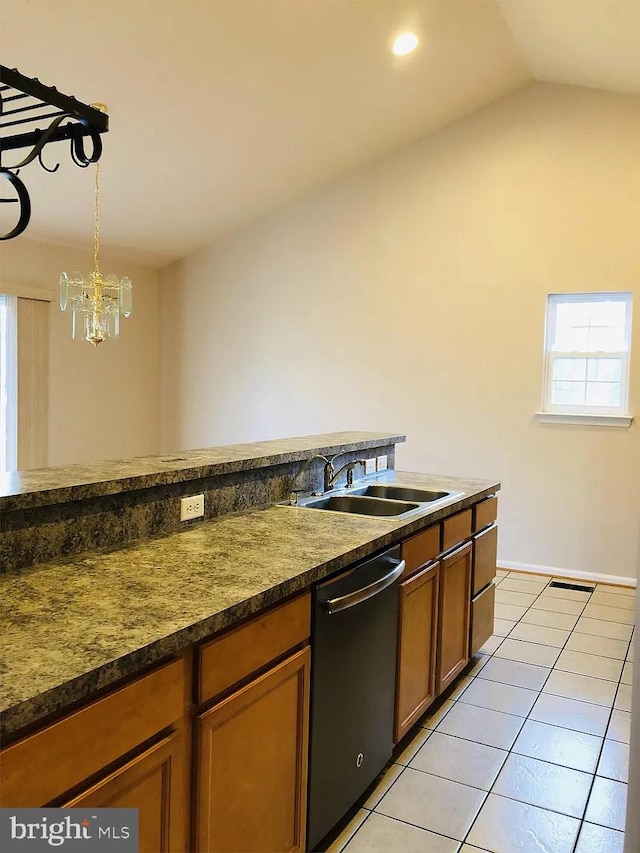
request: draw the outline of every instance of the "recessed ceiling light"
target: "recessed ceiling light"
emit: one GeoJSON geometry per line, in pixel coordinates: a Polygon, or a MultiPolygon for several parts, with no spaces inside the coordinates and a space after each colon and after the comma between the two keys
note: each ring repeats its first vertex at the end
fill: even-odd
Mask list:
{"type": "Polygon", "coordinates": [[[414,51],[418,44],[419,40],[415,34],[410,32],[405,32],[396,37],[393,43],[392,52],[397,56],[404,56],[414,51]]]}

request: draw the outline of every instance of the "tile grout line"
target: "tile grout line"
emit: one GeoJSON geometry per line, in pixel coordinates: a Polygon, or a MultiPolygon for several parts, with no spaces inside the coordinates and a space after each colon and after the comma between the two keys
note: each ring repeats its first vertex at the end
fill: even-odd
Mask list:
{"type": "MultiPolygon", "coordinates": [[[[588,807],[589,800],[595,779],[603,748],[611,718],[613,714],[614,706],[617,695],[621,683],[622,674],[622,670],[617,684],[613,702],[609,710],[609,715],[602,739],[601,740],[601,744],[594,770],[592,774],[589,774],[592,776],[591,785],[589,789],[589,792],[585,801],[585,804],[582,815],[582,818],[573,818],[579,821],[578,829],[573,849],[575,853],[575,848],[578,843],[580,835],[585,819],[586,811],[588,807]]],[[[506,757],[499,772],[486,797],[471,826],[463,843],[466,843],[468,838],[479,815],[481,810],[489,796],[493,791],[498,778],[505,764],[508,759],[509,755],[513,754],[517,755],[520,753],[514,753],[513,748],[520,734],[525,723],[530,719],[531,719],[530,714],[533,709],[533,705],[523,723],[506,757]]],[[[565,642],[561,648],[556,659],[556,663],[563,651],[565,650],[566,646],[575,630],[579,620],[583,615],[586,608],[590,601],[590,597],[584,602],[582,609],[578,615],[576,622],[573,627],[570,631],[565,642]]],[[[538,599],[544,592],[548,587],[552,579],[550,579],[545,587],[541,591],[538,595],[536,599],[527,607],[527,609],[517,621],[516,619],[516,623],[504,639],[509,638],[512,632],[518,624],[520,624],[522,620],[526,614],[534,605],[538,599]]],[[[538,697],[542,694],[544,687],[551,675],[555,668],[555,663],[554,666],[549,670],[549,674],[542,685],[538,691],[538,697]]],[[[489,657],[493,657],[499,649],[502,644],[501,642],[496,649],[489,657]]],[[[597,584],[594,584],[594,589],[590,596],[596,591],[597,591],[597,584]]],[[[628,642],[630,648],[631,642],[631,637],[628,642]]],[[[597,704],[595,703],[586,703],[589,704],[597,704]]],[[[610,682],[615,684],[615,681],[610,682]]],[[[550,812],[554,810],[549,809],[550,812]]],[[[611,827],[604,827],[609,829],[611,827]]],[[[609,621],[607,620],[600,620],[603,621],[609,621]]],[[[526,641],[519,641],[522,642],[528,642],[526,641]]],[[[550,695],[556,695],[554,694],[547,694],[550,695]]],[[[566,600],[572,600],[571,598],[566,600]]],[[[511,639],[517,639],[516,637],[511,639]]],[[[600,680],[606,680],[605,678],[600,680]]],[[[512,799],[508,797],[504,798],[512,799]]],[[[543,626],[537,626],[540,627],[545,627],[543,626]]],[[[525,662],[519,662],[522,663],[527,663],[525,662]]],[[[559,671],[564,671],[562,670],[556,670],[559,671]]],[[[577,701],[582,701],[580,700],[574,700],[577,701]]],[[[602,707],[607,707],[605,706],[599,706],[602,707]]],[[[501,795],[495,795],[498,796],[503,796],[501,795]]],[[[518,802],[522,802],[517,800],[516,800],[518,802]]],[[[482,669],[479,671],[482,672],[482,669]]],[[[628,650],[627,653],[628,656],[628,650]]]]}
{"type": "MultiPolygon", "coordinates": [[[[467,843],[468,838],[472,831],[474,826],[476,823],[480,814],[490,795],[493,791],[495,787],[497,781],[505,765],[508,760],[510,755],[512,754],[513,748],[526,722],[529,718],[530,713],[538,699],[553,670],[549,668],[549,673],[541,686],[538,691],[538,696],[531,707],[531,708],[524,719],[515,737],[495,778],[491,786],[484,799],[482,804],[476,814],[463,841],[463,844],[467,843]]],[[[533,606],[540,596],[544,593],[552,579],[550,578],[547,583],[529,606],[518,620],[516,620],[516,625],[520,623],[521,620],[526,614],[533,606]]],[[[578,832],[576,835],[576,842],[581,828],[581,824],[580,823],[578,827],[578,832]]],[[[516,626],[513,627],[505,639],[507,639],[511,633],[511,632],[516,626]]],[[[582,613],[586,604],[586,602],[581,611],[582,613]]],[[[565,642],[568,642],[569,636],[565,642]]],[[[500,646],[498,646],[497,652],[500,646]]],[[[493,657],[493,654],[490,656],[493,657]]]]}
{"type": "MultiPolygon", "coordinates": [[[[597,776],[597,772],[607,738],[607,734],[613,715],[615,702],[617,697],[621,681],[619,680],[615,691],[612,705],[609,711],[607,722],[595,765],[588,794],[585,803],[583,815],[572,853],[576,853],[576,849],[579,841],[580,834],[586,821],[586,815],[597,776]]],[[[609,829],[614,829],[611,827],[605,827],[609,829]]],[[[621,672],[620,678],[623,676],[621,672]]]]}
{"type": "MultiPolygon", "coordinates": [[[[598,752],[597,759],[594,766],[594,770],[592,774],[591,783],[585,802],[583,811],[582,818],[577,818],[579,821],[578,831],[576,837],[572,850],[575,853],[576,848],[579,842],[580,834],[582,831],[583,826],[585,822],[586,813],[588,808],[589,802],[595,781],[597,775],[597,771],[601,758],[605,743],[606,737],[613,714],[615,702],[618,694],[621,682],[622,674],[622,669],[617,683],[612,704],[609,710],[609,714],[607,720],[606,726],[604,728],[604,733],[601,740],[600,748],[598,752]]],[[[593,593],[597,591],[598,585],[594,583],[594,589],[589,598],[584,604],[584,605],[573,628],[571,630],[567,639],[561,649],[557,659],[556,660],[556,664],[562,652],[565,648],[577,626],[579,621],[582,617],[587,606],[590,602],[590,598],[593,593]]],[[[549,675],[543,684],[539,691],[539,695],[541,695],[545,685],[550,677],[551,673],[555,667],[555,665],[550,671],[549,675]]],[[[628,642],[627,656],[631,645],[633,633],[633,626],[632,629],[631,636],[628,642]]],[[[521,620],[529,609],[531,609],[535,603],[535,600],[529,607],[523,616],[520,620],[517,620],[516,625],[520,623],[521,620]]],[[[530,719],[531,710],[527,716],[526,720],[530,719]]],[[[511,755],[513,747],[508,751],[511,755]]],[[[514,629],[512,629],[507,636],[508,637],[514,629]]],[[[494,782],[494,786],[497,780],[497,776],[494,782]]],[[[608,829],[613,829],[610,827],[604,827],[608,829]]],[[[543,590],[548,588],[548,584],[543,590]]],[[[611,621],[609,620],[599,620],[602,621],[611,621]]],[[[597,704],[595,703],[586,703],[589,704],[597,704]]],[[[506,760],[505,758],[505,764],[508,757],[508,755],[506,760]]],[[[616,624],[622,624],[620,623],[613,623],[616,624]]],[[[556,695],[554,694],[547,694],[550,695],[556,695]]],[[[580,700],[573,700],[576,701],[582,701],[580,700]]],[[[582,633],[581,631],[576,633],[582,633]]],[[[602,707],[607,707],[605,706],[599,706],[602,707]]],[[[543,593],[541,591],[540,595],[543,593]]],[[[515,746],[515,739],[514,744],[515,746]]],[[[477,814],[476,817],[477,820],[477,814]]]]}
{"type": "MultiPolygon", "coordinates": [[[[622,672],[625,666],[623,665],[616,687],[612,704],[609,710],[607,721],[601,741],[600,749],[599,749],[593,772],[591,775],[591,783],[582,814],[582,818],[574,818],[579,821],[578,829],[572,851],[575,853],[576,848],[579,841],[583,826],[585,822],[586,813],[588,808],[589,802],[597,774],[597,770],[600,762],[605,743],[606,737],[613,714],[615,704],[622,681],[622,672]]],[[[468,837],[472,830],[483,807],[487,800],[489,795],[493,790],[500,774],[509,756],[513,752],[513,748],[524,726],[524,722],[531,719],[530,715],[536,703],[534,703],[518,733],[507,755],[493,784],[475,817],[473,822],[462,844],[467,843],[468,837]]],[[[584,611],[589,603],[594,592],[596,592],[599,584],[595,583],[593,591],[589,594],[589,598],[585,601],[581,611],[573,627],[570,631],[565,642],[561,648],[557,658],[556,659],[556,663],[562,653],[566,648],[566,646],[574,632],[579,633],[584,633],[576,630],[578,624],[580,619],[583,618],[584,611]]],[[[517,625],[521,623],[525,615],[533,608],[535,603],[548,587],[553,578],[550,578],[546,585],[534,600],[527,608],[520,618],[515,621],[515,625],[510,630],[504,639],[508,639],[517,625]]],[[[549,674],[540,688],[537,694],[540,696],[555,667],[555,663],[554,666],[550,669],[549,674]]],[[[628,642],[627,652],[625,656],[624,662],[626,662],[632,642],[634,626],[632,626],[631,635],[628,642]]],[[[489,657],[493,657],[503,643],[501,642],[495,650],[489,657]]],[[[604,827],[608,829],[613,829],[610,827],[604,827]]],[[[626,623],[615,623],[614,624],[624,624],[626,623]]],[[[612,621],[603,619],[602,621],[612,621]]],[[[585,703],[588,704],[597,704],[595,703],[585,703]]],[[[619,608],[623,610],[628,608],[619,608]]],[[[546,612],[554,612],[552,611],[543,611],[546,612]]],[[[522,623],[526,625],[530,623],[522,623]]],[[[541,628],[545,626],[537,626],[541,628]]],[[[574,700],[578,702],[582,700],[574,700]]],[[[603,708],[607,706],[599,706],[603,708]]],[[[546,694],[549,695],[556,695],[554,694],[546,694]]],[[[518,639],[513,637],[512,637],[512,639],[518,639]]],[[[519,753],[513,753],[517,755],[519,753]]]]}
{"type": "MultiPolygon", "coordinates": [[[[506,637],[500,637],[501,641],[496,648],[491,654],[481,655],[482,658],[486,658],[486,661],[479,670],[477,674],[469,676],[472,680],[456,698],[452,700],[448,697],[443,701],[452,701],[452,705],[447,710],[438,721],[434,729],[427,729],[423,726],[419,727],[430,732],[424,741],[416,751],[409,759],[406,765],[398,765],[403,767],[389,787],[377,801],[373,808],[369,810],[362,806],[368,813],[356,830],[349,838],[346,843],[340,850],[344,850],[345,848],[357,834],[364,825],[372,813],[383,815],[385,813],[375,811],[378,806],[399,780],[404,774],[407,769],[411,769],[426,775],[430,775],[436,778],[441,778],[459,784],[463,784],[472,789],[481,791],[484,789],[479,789],[472,785],[467,785],[456,780],[450,780],[437,774],[424,771],[419,768],[411,766],[411,763],[431,737],[438,729],[438,727],[448,715],[451,710],[455,707],[456,703],[462,701],[462,704],[466,704],[471,705],[471,703],[465,703],[462,699],[466,691],[476,678],[482,678],[481,674],[484,667],[488,664],[489,660],[493,658],[505,639],[510,639],[525,643],[531,641],[521,640],[510,636],[512,632],[528,612],[540,597],[548,588],[553,578],[550,577],[545,585],[526,609],[522,616],[515,620],[507,620],[514,621],[514,625],[509,631],[506,637]]],[[[511,746],[508,750],[501,750],[506,753],[494,780],[488,791],[484,792],[485,795],[462,841],[427,828],[407,821],[387,815],[384,816],[390,819],[398,821],[425,831],[431,832],[444,838],[449,838],[459,844],[458,851],[467,843],[470,834],[477,820],[479,815],[487,801],[490,794],[494,791],[495,785],[508,759],[511,754],[520,755],[520,753],[514,752],[513,748],[526,722],[531,719],[530,715],[548,680],[554,670],[560,672],[566,672],[563,670],[556,670],[555,664],[564,650],[574,632],[579,633],[584,633],[576,631],[576,627],[586,608],[590,601],[590,596],[584,603],[573,627],[568,631],[568,635],[562,647],[550,647],[559,649],[556,661],[552,667],[548,668],[549,672],[547,676],[539,689],[530,691],[537,693],[537,697],[525,718],[515,714],[507,714],[523,721],[521,724],[511,746]]],[[[613,680],[605,679],[596,679],[616,684],[613,702],[610,708],[603,736],[601,738],[601,743],[596,762],[595,761],[594,771],[587,775],[591,775],[591,783],[582,813],[582,817],[578,818],[552,809],[547,809],[541,806],[533,806],[535,807],[576,820],[578,823],[576,838],[572,849],[574,853],[585,821],[586,812],[593,787],[605,742],[608,729],[613,715],[614,707],[622,681],[622,675],[624,668],[624,664],[628,662],[628,656],[632,646],[634,625],[632,628],[631,636],[627,642],[627,651],[623,661],[623,665],[617,683],[613,680]]],[[[517,664],[524,664],[528,666],[539,666],[543,669],[547,669],[547,667],[543,667],[538,664],[532,664],[526,661],[511,661],[517,664]]],[[[534,805],[532,804],[527,804],[520,800],[500,794],[494,796],[500,796],[515,802],[519,802],[525,805],[534,805]]],[[[438,732],[438,733],[470,742],[480,743],[477,741],[470,741],[466,738],[462,738],[456,735],[447,735],[447,732],[438,732]]],[[[608,707],[596,703],[584,702],[583,704],[599,707],[608,707]]],[[[566,768],[567,765],[556,765],[552,762],[546,762],[554,766],[565,767],[565,769],[577,769],[575,768],[566,768]]],[[[547,724],[556,728],[564,729],[567,727],[557,726],[548,722],[547,724]]],[[[494,682],[490,679],[483,679],[492,683],[502,683],[506,685],[508,682],[494,682]]],[[[598,584],[594,582],[594,588],[593,592],[597,592],[598,584]]],[[[605,827],[601,824],[594,824],[612,830],[612,827],[605,827]]],[[[512,660],[509,658],[496,658],[499,660],[512,660]]],[[[530,688],[523,688],[518,685],[508,685],[519,687],[522,689],[532,689],[530,688]]],[[[542,629],[546,626],[534,626],[542,629]]],[[[536,643],[536,645],[546,645],[543,643],[536,643]]],[[[581,673],[571,673],[569,674],[581,675],[581,673]]],[[[545,695],[554,696],[557,694],[546,694],[545,695]]],[[[545,612],[560,612],[558,611],[542,611],[545,612]]],[[[416,738],[421,735],[418,731],[416,738]]],[[[576,731],[578,730],[566,729],[571,731],[576,731]]],[[[576,771],[586,773],[588,771],[576,771]]],[[[501,749],[498,747],[492,747],[496,749],[501,749]]],[[[610,620],[599,620],[602,621],[612,621],[610,620]]],[[[612,623],[615,624],[625,624],[623,623],[612,623]]],[[[482,706],[471,706],[474,707],[484,707],[482,706]]],[[[609,777],[599,777],[603,779],[609,777]]],[[[569,601],[574,599],[565,599],[569,601]]],[[[567,629],[558,629],[562,631],[567,629]]],[[[595,676],[586,676],[590,678],[595,676]]],[[[503,714],[508,712],[499,712],[503,714]]],[[[582,700],[573,700],[576,701],[584,701],[582,700]]]]}
{"type": "MultiPolygon", "coordinates": [[[[533,710],[533,706],[526,716],[527,717],[522,718],[514,714],[508,714],[522,720],[522,723],[515,738],[511,747],[506,751],[506,755],[494,780],[489,790],[485,794],[485,796],[464,838],[459,844],[463,845],[466,843],[476,821],[489,796],[493,791],[499,775],[508,759],[510,754],[519,755],[521,753],[514,752],[513,748],[521,731],[525,724],[530,718],[531,710],[533,710]]],[[[560,814],[564,816],[572,818],[574,820],[578,821],[578,825],[575,844],[577,844],[584,820],[584,816],[588,805],[589,798],[595,777],[597,768],[605,739],[606,732],[608,728],[609,722],[613,710],[613,706],[612,704],[609,714],[609,718],[607,722],[607,726],[605,728],[604,735],[600,738],[601,742],[601,748],[600,748],[593,772],[589,773],[588,771],[576,771],[579,772],[583,772],[592,777],[591,783],[582,813],[582,817],[577,817],[560,812],[556,812],[555,810],[546,808],[544,809],[555,814],[560,814]]],[[[551,578],[548,582],[536,596],[519,619],[515,620],[515,624],[507,636],[508,637],[501,638],[501,642],[491,654],[481,656],[487,658],[488,660],[496,656],[497,653],[504,640],[509,638],[511,633],[515,628],[517,624],[519,624],[526,614],[535,604],[539,597],[543,595],[552,579],[551,578]]],[[[572,629],[568,630],[568,635],[563,646],[559,648],[558,655],[555,662],[559,659],[561,653],[565,650],[566,646],[574,631],[577,624],[589,602],[591,598],[589,598],[582,603],[582,608],[580,612],[577,616],[576,622],[572,629]]],[[[427,771],[420,771],[419,768],[410,767],[410,763],[422,748],[423,744],[416,752],[414,756],[412,756],[409,762],[404,769],[408,768],[434,776],[437,778],[442,778],[446,779],[446,777],[441,777],[437,774],[431,773],[431,774],[427,771]]],[[[549,668],[549,672],[542,685],[538,690],[531,690],[536,693],[540,696],[545,685],[555,668],[555,663],[554,666],[549,668]]],[[[460,700],[465,705],[463,698],[467,688],[465,688],[459,696],[454,700],[454,704],[460,700]]],[[[438,723],[435,730],[431,730],[431,734],[439,729],[436,729],[452,709],[450,708],[438,723]]],[[[486,664],[483,664],[477,675],[473,676],[473,678],[482,678],[482,672],[486,664]]],[[[505,799],[509,799],[514,802],[523,802],[512,797],[500,794],[495,796],[504,796],[505,799]]],[[[525,661],[512,661],[515,663],[523,663],[531,666],[535,666],[538,664],[531,664],[525,661]]],[[[592,704],[598,707],[608,707],[596,704],[598,703],[590,703],[586,702],[583,704],[592,704]]],[[[609,683],[615,683],[615,681],[604,679],[598,679],[604,681],[609,681],[609,683]]],[[[564,765],[553,765],[556,766],[565,767],[565,769],[576,769],[574,768],[568,768],[564,765]]],[[[620,680],[616,688],[616,695],[619,688],[620,680]]],[[[508,658],[497,658],[500,660],[511,660],[508,658]]],[[[427,743],[431,736],[430,734],[429,737],[425,740],[425,744],[427,743]]],[[[477,790],[483,790],[475,788],[475,786],[467,785],[477,790]]],[[[597,585],[594,585],[594,593],[597,589],[597,585]]],[[[397,780],[397,778],[389,789],[390,790],[397,780]]],[[[559,726],[554,726],[558,728],[566,728],[559,726]]],[[[447,734],[444,732],[438,732],[441,734],[447,734]]],[[[508,685],[510,686],[514,686],[518,687],[518,685],[508,685]]],[[[553,764],[553,762],[547,762],[545,763],[553,764]]],[[[497,683],[507,683],[505,682],[494,682],[497,683]]],[[[537,806],[537,808],[544,808],[540,806],[537,806]]],[[[574,599],[565,599],[569,601],[574,599]]],[[[628,643],[631,644],[631,638],[628,643]]],[[[547,694],[551,696],[556,694],[547,694]]],[[[574,700],[578,702],[583,700],[574,700]]],[[[529,688],[520,688],[523,689],[531,689],[529,688]]],[[[482,706],[473,706],[476,707],[484,707],[482,706]]],[[[601,620],[605,622],[609,620],[601,620]]],[[[540,667],[545,669],[548,667],[540,667]]],[[[561,672],[564,670],[556,670],[561,672]]],[[[552,611],[544,611],[547,612],[554,612],[552,611]]],[[[535,626],[538,627],[545,627],[543,626],[535,626]]],[[[518,641],[521,642],[528,642],[526,641],[518,641]]],[[[455,780],[447,780],[450,781],[457,781],[455,780]]],[[[513,638],[512,639],[517,640],[517,638],[513,638]]],[[[403,774],[401,773],[398,778],[403,774]]],[[[488,681],[490,679],[484,679],[488,681]]],[[[471,685],[467,685],[468,688],[471,685]]],[[[614,697],[614,703],[615,701],[615,695],[614,697]]],[[[500,713],[506,713],[505,711],[500,713]]],[[[592,595],[593,593],[588,594],[592,595]]],[[[385,792],[385,794],[389,792],[385,792]]]]}
{"type": "MultiPolygon", "coordinates": [[[[586,816],[597,773],[607,734],[613,713],[615,701],[619,690],[620,682],[622,675],[622,669],[620,675],[614,694],[613,701],[609,710],[609,713],[603,735],[601,741],[594,767],[593,773],[591,775],[591,781],[582,812],[582,817],[577,819],[579,822],[578,829],[572,849],[572,853],[575,853],[585,821],[586,816]]],[[[594,589],[585,603],[574,626],[571,630],[568,637],[559,654],[556,662],[556,664],[565,648],[584,613],[587,606],[590,603],[592,594],[598,590],[597,584],[594,584],[594,589]]],[[[540,689],[540,694],[542,694],[543,689],[551,675],[552,669],[548,677],[540,689]]],[[[530,719],[531,710],[527,716],[527,720],[530,719]]],[[[603,621],[610,621],[608,620],[600,620],[603,621]]]]}
{"type": "MultiPolygon", "coordinates": [[[[609,714],[601,741],[600,749],[595,764],[593,773],[589,774],[592,778],[591,783],[582,814],[582,818],[578,818],[574,817],[579,823],[573,850],[575,852],[575,847],[577,846],[584,822],[587,808],[597,773],[597,769],[599,764],[610,722],[613,714],[615,701],[620,687],[622,675],[622,669],[617,683],[615,692],[613,702],[609,710],[609,714]]],[[[520,755],[517,753],[513,752],[513,748],[526,722],[531,719],[530,715],[535,705],[534,701],[534,705],[525,717],[521,726],[507,754],[495,779],[473,821],[462,844],[466,843],[476,821],[489,796],[493,791],[499,775],[511,754],[520,755]]],[[[549,583],[554,579],[550,578],[547,583],[527,608],[520,618],[515,621],[515,625],[511,628],[506,637],[502,638],[501,642],[491,654],[486,657],[492,658],[495,657],[505,639],[510,639],[517,640],[517,638],[510,636],[517,625],[521,623],[524,616],[528,613],[530,609],[540,609],[533,606],[549,587],[549,583]]],[[[598,584],[594,584],[594,590],[589,594],[589,598],[584,602],[581,610],[572,629],[569,630],[567,638],[562,647],[560,647],[558,655],[556,659],[556,663],[562,653],[566,648],[566,646],[577,627],[579,620],[583,617],[584,611],[590,602],[592,593],[597,592],[598,584]]],[[[555,668],[555,662],[553,667],[549,668],[549,674],[537,692],[538,696],[542,695],[543,689],[555,668]]],[[[627,657],[631,646],[632,638],[631,636],[628,642],[627,657]]],[[[596,703],[584,703],[587,704],[593,704],[599,707],[608,707],[599,705],[596,703]]],[[[483,666],[476,677],[481,677],[483,666]]],[[[504,797],[507,799],[512,799],[512,801],[523,802],[509,797],[504,797]]],[[[524,661],[513,661],[516,663],[529,663],[524,661]]],[[[459,698],[459,701],[466,691],[464,691],[459,698]]],[[[542,611],[545,612],[560,612],[558,611],[542,611]]],[[[499,659],[510,660],[507,658],[497,658],[499,659]]],[[[615,680],[609,682],[615,684],[615,680]]],[[[601,679],[599,680],[607,681],[607,679],[601,679]]],[[[574,600],[572,599],[561,599],[564,600],[574,600]]],[[[529,642],[520,640],[519,642],[529,642]]],[[[602,621],[611,621],[609,620],[599,620],[602,621]]],[[[615,624],[624,624],[622,623],[612,623],[615,624]]],[[[565,766],[563,765],[553,765],[556,766],[565,766]]],[[[556,670],[561,672],[565,670],[556,670]]],[[[522,623],[526,625],[530,623],[522,623]]],[[[579,634],[583,632],[575,632],[579,634]]],[[[573,673],[578,675],[581,673],[573,673]]],[[[553,811],[552,809],[548,809],[549,811],[553,811]]],[[[538,627],[545,627],[543,626],[535,626],[538,627]]],[[[528,664],[531,665],[538,665],[536,664],[528,664]]],[[[556,695],[554,694],[546,694],[549,695],[556,695]]],[[[581,700],[573,700],[576,701],[583,701],[581,700]]],[[[609,829],[611,827],[604,827],[609,829]]],[[[496,795],[497,796],[504,796],[502,795],[496,795]]],[[[626,655],[624,660],[626,661],[626,655]]],[[[538,808],[542,808],[539,805],[538,808]]],[[[573,816],[567,815],[569,817],[573,816]]]]}

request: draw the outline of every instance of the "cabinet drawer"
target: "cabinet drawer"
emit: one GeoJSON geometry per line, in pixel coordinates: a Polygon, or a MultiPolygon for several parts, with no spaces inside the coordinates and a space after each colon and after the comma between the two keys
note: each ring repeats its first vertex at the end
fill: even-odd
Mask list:
{"type": "Polygon", "coordinates": [[[199,650],[198,702],[203,702],[215,697],[284,654],[296,645],[308,640],[310,633],[310,593],[305,593],[205,644],[199,650]]]}
{"type": "Polygon", "coordinates": [[[497,525],[493,526],[485,530],[474,538],[474,564],[473,575],[472,596],[476,595],[489,583],[493,580],[496,574],[497,552],[497,525]]]}
{"type": "Polygon", "coordinates": [[[474,506],[473,532],[477,532],[495,522],[497,518],[497,509],[498,501],[497,497],[489,497],[474,506]]]}
{"type": "Polygon", "coordinates": [[[471,607],[471,631],[470,656],[472,656],[480,649],[493,633],[494,625],[495,595],[495,586],[492,582],[486,589],[472,600],[471,607]]]}
{"type": "Polygon", "coordinates": [[[406,540],[402,544],[401,555],[407,565],[401,576],[401,580],[407,577],[421,567],[434,560],[440,553],[441,524],[436,524],[406,540]]]}
{"type": "Polygon", "coordinates": [[[184,673],[182,659],[170,663],[52,724],[46,728],[8,747],[0,753],[0,779],[1,805],[5,807],[41,807],[97,772],[155,734],[181,718],[184,705],[184,673]]]}
{"type": "Polygon", "coordinates": [[[468,509],[444,520],[443,525],[443,535],[442,550],[447,551],[471,537],[472,515],[472,510],[468,509]]]}

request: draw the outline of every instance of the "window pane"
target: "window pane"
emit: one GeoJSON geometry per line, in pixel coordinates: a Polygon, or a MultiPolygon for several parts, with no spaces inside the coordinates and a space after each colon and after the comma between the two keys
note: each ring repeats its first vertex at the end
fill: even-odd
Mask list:
{"type": "Polygon", "coordinates": [[[625,329],[626,303],[622,301],[595,301],[580,302],[558,302],[555,307],[555,333],[551,348],[556,351],[593,351],[616,352],[626,349],[625,329]]]}
{"type": "Polygon", "coordinates": [[[606,381],[621,382],[622,376],[622,359],[618,358],[593,358],[588,360],[587,375],[587,379],[593,381],[606,381]]]}
{"type": "Polygon", "coordinates": [[[625,349],[625,332],[624,328],[597,327],[591,327],[589,331],[588,342],[587,346],[590,351],[601,352],[619,352],[625,349]]]}
{"type": "Polygon", "coordinates": [[[585,405],[585,383],[575,381],[554,381],[552,384],[552,403],[556,405],[585,405]]]}
{"type": "Polygon", "coordinates": [[[618,382],[588,382],[586,388],[586,404],[593,406],[615,406],[617,407],[621,405],[621,384],[618,382]]]}
{"type": "Polygon", "coordinates": [[[625,320],[626,304],[621,301],[598,301],[589,303],[589,321],[591,326],[606,326],[624,328],[625,320]]]}
{"type": "Polygon", "coordinates": [[[579,358],[556,358],[553,363],[553,381],[565,380],[586,380],[587,359],[579,358]]]}
{"type": "Polygon", "coordinates": [[[573,326],[585,326],[589,325],[590,313],[590,306],[589,302],[577,302],[569,301],[567,302],[558,302],[556,308],[556,323],[558,328],[567,328],[573,326]]]}
{"type": "Polygon", "coordinates": [[[561,328],[556,326],[555,340],[551,349],[560,352],[575,352],[588,351],[588,346],[589,330],[588,326],[578,327],[565,326],[561,328]]]}

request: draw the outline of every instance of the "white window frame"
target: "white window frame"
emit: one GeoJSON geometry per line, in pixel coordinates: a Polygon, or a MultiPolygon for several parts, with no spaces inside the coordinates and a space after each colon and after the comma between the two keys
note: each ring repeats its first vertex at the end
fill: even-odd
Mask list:
{"type": "Polygon", "coordinates": [[[546,422],[580,423],[598,425],[629,426],[633,418],[629,411],[629,377],[631,357],[632,303],[632,292],[606,292],[549,294],[547,297],[544,348],[543,391],[542,410],[536,413],[539,421],[546,422]],[[556,309],[559,304],[571,302],[599,302],[601,301],[615,301],[624,302],[626,306],[625,319],[625,350],[618,352],[581,351],[573,352],[552,351],[551,346],[555,338],[556,309]],[[592,406],[579,404],[571,406],[552,403],[553,374],[554,363],[557,358],[596,358],[600,359],[613,358],[621,360],[622,365],[621,388],[621,405],[617,407],[607,406],[592,406]]]}
{"type": "Polygon", "coordinates": [[[4,386],[7,392],[6,409],[4,401],[0,401],[0,442],[2,442],[2,456],[5,460],[4,465],[0,467],[0,473],[9,472],[16,470],[17,464],[17,345],[16,336],[17,314],[17,297],[4,293],[0,293],[6,308],[6,324],[5,329],[6,335],[0,343],[2,350],[0,354],[0,372],[2,379],[0,386],[4,386]]]}
{"type": "Polygon", "coordinates": [[[6,440],[6,464],[9,471],[45,466],[47,462],[48,410],[49,388],[49,341],[50,333],[47,307],[47,319],[34,305],[52,302],[54,292],[28,282],[0,278],[0,292],[8,298],[10,313],[8,349],[8,375],[9,393],[6,435],[0,437],[6,440]]]}

